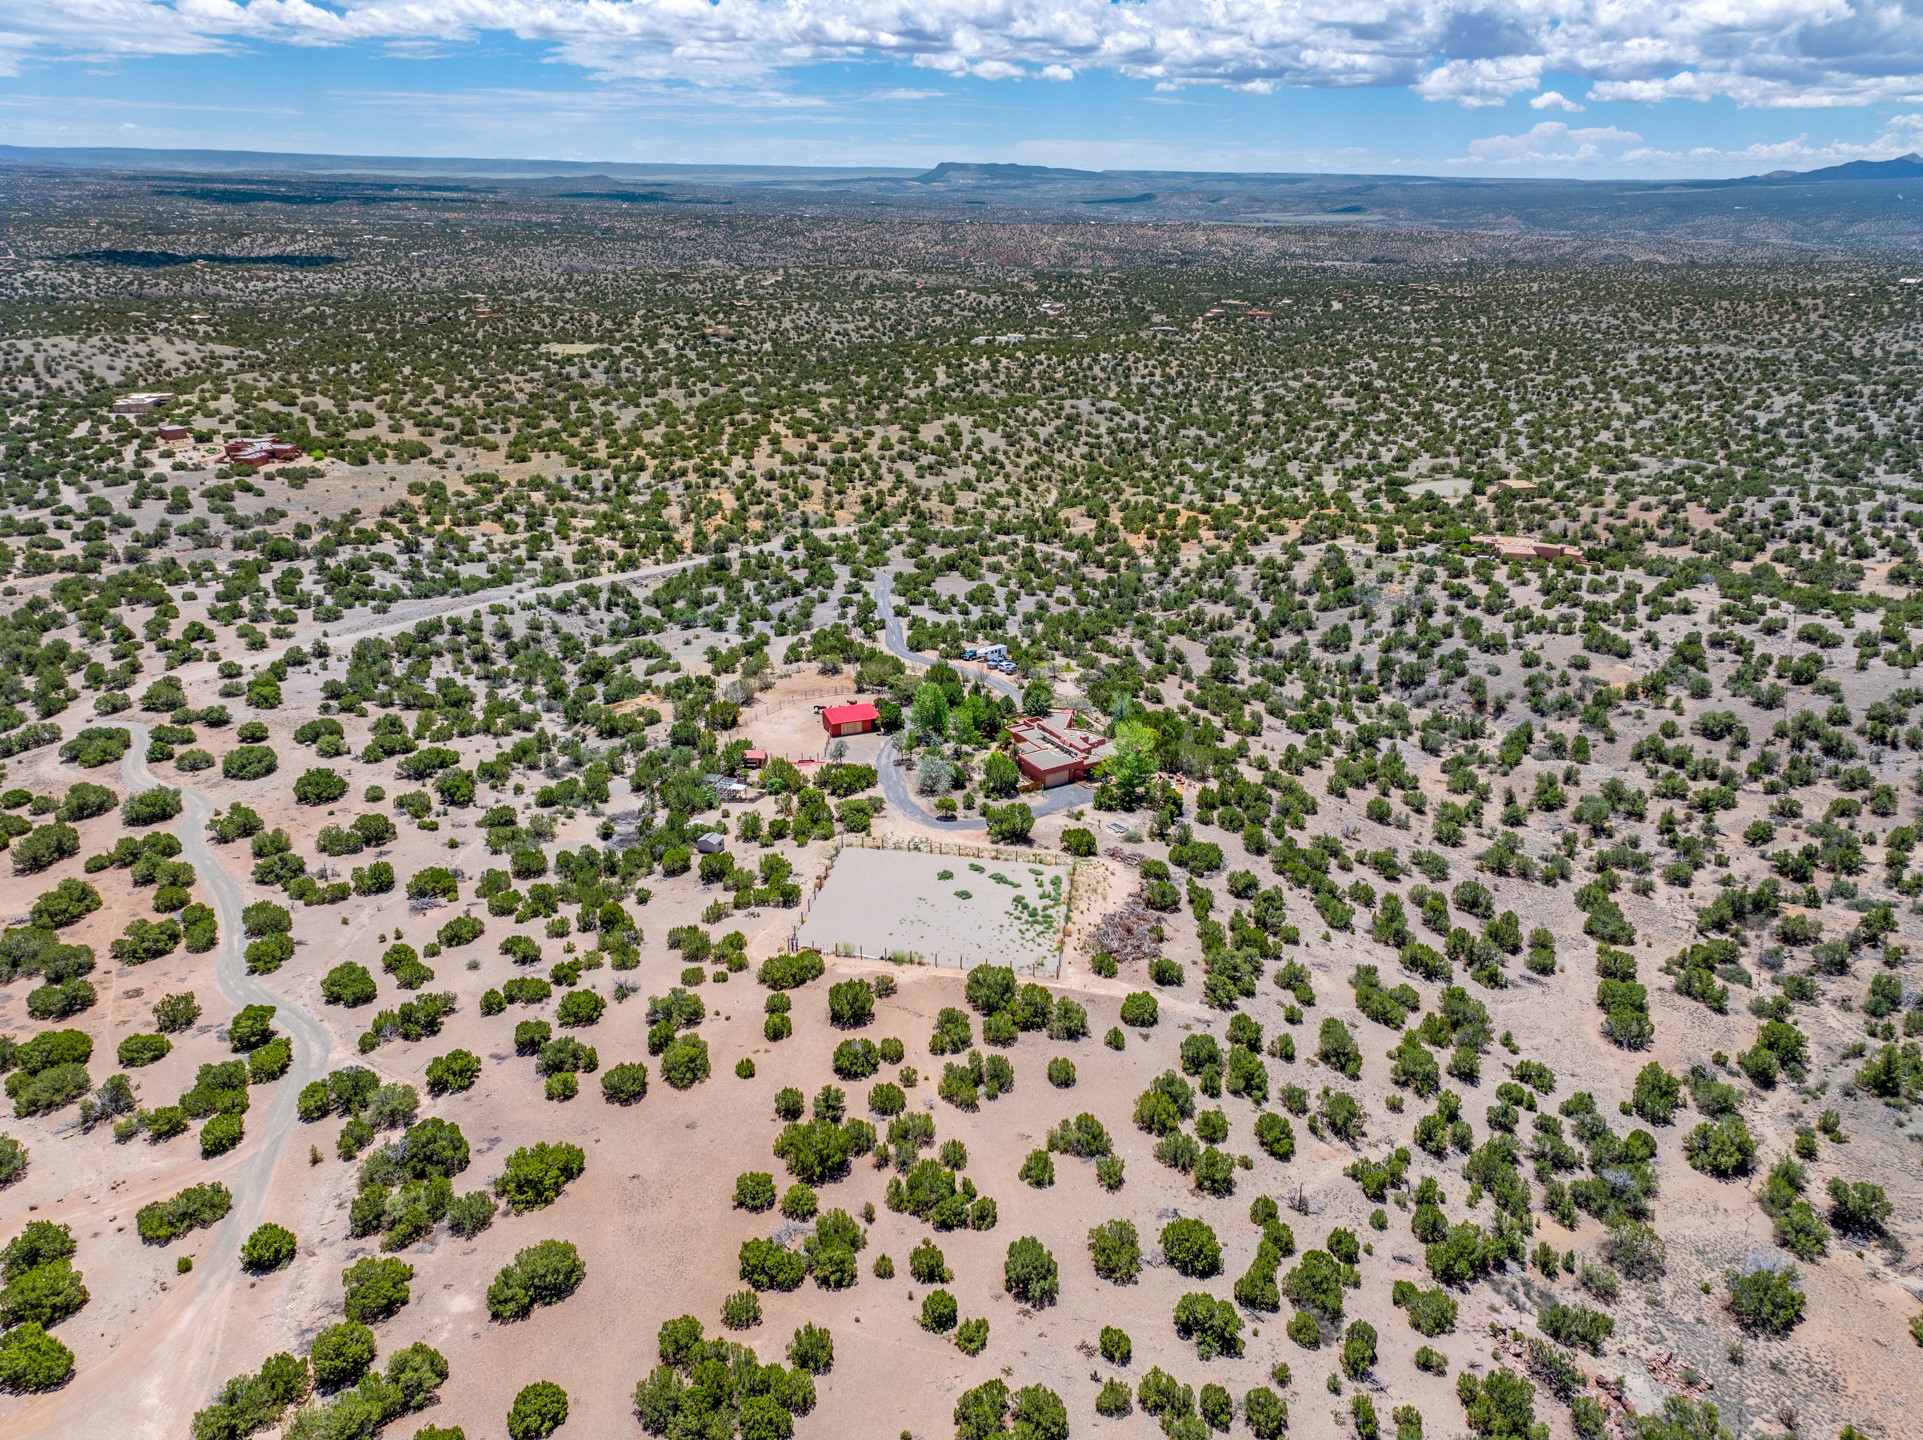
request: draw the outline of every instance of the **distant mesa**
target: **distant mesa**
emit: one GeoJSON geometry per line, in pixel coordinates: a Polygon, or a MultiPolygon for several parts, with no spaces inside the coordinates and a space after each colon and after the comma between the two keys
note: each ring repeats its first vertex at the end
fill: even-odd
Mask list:
{"type": "Polygon", "coordinates": [[[914,179],[912,183],[957,185],[974,184],[1025,184],[1048,180],[1100,180],[1109,178],[1100,172],[1009,163],[943,162],[914,179]]]}
{"type": "Polygon", "coordinates": [[[67,254],[61,258],[71,261],[146,269],[159,269],[198,263],[229,266],[275,266],[293,268],[317,268],[345,262],[345,257],[330,255],[295,254],[271,255],[239,255],[208,252],[184,254],[170,251],[119,249],[101,249],[67,254]]]}
{"type": "Polygon", "coordinates": [[[562,193],[556,198],[598,201],[644,205],[654,204],[675,205],[730,205],[734,201],[722,198],[696,197],[672,194],[660,191],[611,190],[607,191],[571,191],[562,193]]]}

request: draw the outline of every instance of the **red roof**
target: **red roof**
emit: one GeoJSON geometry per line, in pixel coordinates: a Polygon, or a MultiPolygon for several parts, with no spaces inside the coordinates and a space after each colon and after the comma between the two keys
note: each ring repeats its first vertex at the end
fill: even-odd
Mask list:
{"type": "Polygon", "coordinates": [[[870,703],[860,702],[852,704],[826,707],[822,713],[824,723],[833,726],[863,722],[877,722],[880,717],[878,709],[870,703]]]}

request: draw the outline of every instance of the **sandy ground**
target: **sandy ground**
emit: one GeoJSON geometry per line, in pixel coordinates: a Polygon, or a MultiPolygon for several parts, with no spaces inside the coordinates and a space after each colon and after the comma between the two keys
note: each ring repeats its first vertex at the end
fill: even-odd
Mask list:
{"type": "MultiPolygon", "coordinates": [[[[75,1382],[53,1397],[0,1400],[0,1429],[23,1436],[86,1436],[110,1413],[131,1436],[178,1437],[221,1382],[339,1318],[339,1270],[370,1244],[345,1238],[354,1169],[333,1157],[337,1121],[302,1127],[287,1118],[300,1075],[353,1060],[420,1087],[428,1060],[458,1046],[483,1057],[480,1083],[422,1108],[460,1123],[475,1151],[457,1190],[486,1185],[514,1146],[565,1138],[588,1150],[588,1172],[551,1210],[501,1220],[470,1243],[440,1235],[406,1253],[417,1269],[413,1302],[379,1329],[383,1352],[425,1338],[446,1352],[454,1374],[430,1420],[496,1440],[512,1393],[535,1377],[559,1380],[575,1400],[569,1435],[630,1435],[627,1392],[652,1363],[656,1327],[686,1311],[716,1325],[742,1240],[773,1225],[728,1208],[735,1174],[774,1170],[772,1096],[784,1084],[810,1093],[831,1079],[826,985],[883,967],[831,960],[828,977],[795,995],[796,1036],[773,1047],[762,1039],[762,992],[749,975],[702,984],[714,1078],[683,1094],[659,1082],[633,1110],[606,1107],[591,1079],[575,1102],[548,1103],[530,1062],[512,1055],[512,1023],[556,1004],[482,1018],[477,996],[516,972],[496,946],[516,929],[541,939],[543,972],[566,951],[539,928],[490,918],[482,941],[429,962],[461,1003],[440,1037],[355,1056],[368,1013],[323,1005],[318,978],[350,957],[375,971],[384,1007],[402,998],[377,962],[396,935],[420,946],[452,914],[486,912],[470,895],[488,856],[470,813],[447,812],[434,832],[406,826],[388,855],[402,876],[435,862],[467,873],[460,904],[418,916],[396,895],[297,913],[297,958],[255,984],[296,1037],[297,1074],[256,1092],[243,1146],[204,1165],[191,1134],[159,1146],[76,1132],[72,1112],[0,1124],[32,1147],[36,1161],[6,1211],[72,1223],[93,1302],[59,1330],[79,1361],[75,1382]],[[519,1248],[552,1235],[579,1243],[590,1273],[577,1296],[512,1328],[486,1320],[486,1283],[519,1248]],[[137,1206],[207,1177],[227,1180],[239,1199],[230,1221],[160,1249],[140,1245],[131,1224],[137,1206]],[[302,1251],[288,1271],[255,1280],[235,1275],[234,1250],[261,1218],[295,1229],[302,1251]]],[[[995,1231],[941,1236],[963,1314],[991,1320],[989,1349],[973,1361],[914,1324],[920,1297],[904,1262],[923,1232],[881,1206],[886,1177],[863,1165],[822,1193],[823,1205],[878,1207],[858,1286],[763,1297],[767,1321],[748,1337],[771,1358],[804,1319],[833,1328],[838,1361],[802,1434],[945,1437],[955,1394],[991,1376],[1053,1385],[1068,1402],[1076,1433],[1150,1434],[1147,1420],[1101,1421],[1092,1406],[1105,1367],[1088,1353],[1102,1324],[1120,1324],[1136,1342],[1130,1383],[1152,1365],[1241,1393],[1288,1360],[1294,1435],[1350,1435],[1347,1400],[1324,1389],[1334,1354],[1302,1351],[1281,1335],[1281,1316],[1249,1321],[1244,1358],[1201,1364],[1168,1323],[1176,1297],[1193,1288],[1225,1295],[1256,1249],[1249,1199],[1274,1195],[1305,1249],[1340,1224],[1374,1245],[1348,1309],[1381,1329],[1378,1405],[1417,1404],[1434,1436],[1460,1432],[1453,1371],[1490,1362],[1489,1322],[1526,1327],[1542,1292],[1579,1299],[1572,1280],[1510,1275],[1465,1296],[1456,1334],[1431,1342],[1452,1361],[1443,1379],[1413,1369],[1418,1338],[1387,1301],[1395,1278],[1427,1279],[1405,1213],[1391,1204],[1382,1233],[1345,1170],[1355,1152],[1316,1141],[1298,1121],[1296,1159],[1277,1165],[1252,1144],[1253,1107],[1225,1098],[1230,1150],[1253,1157],[1232,1199],[1205,1199],[1160,1164],[1129,1120],[1135,1095],[1173,1061],[1184,1026],[1223,1027],[1200,1003],[1201,955],[1192,918],[1171,917],[1167,950],[1187,976],[1162,993],[1162,1024],[1114,1052],[1100,1043],[1127,991],[1150,987],[1139,971],[1108,982],[1087,974],[1084,928],[1126,895],[1133,873],[1105,859],[1082,866],[1064,984],[1088,1005],[1095,1038],[1065,1047],[1029,1034],[1012,1049],[1017,1087],[971,1116],[934,1099],[927,1037],[940,1007],[963,1002],[957,973],[887,967],[902,985],[866,1033],[903,1039],[941,1135],[969,1145],[971,1177],[1001,1204],[995,1231]],[[1084,1251],[1088,1227],[1112,1216],[1132,1218],[1151,1251],[1161,1224],[1176,1212],[1207,1217],[1225,1245],[1224,1275],[1204,1284],[1152,1265],[1133,1287],[1097,1281],[1084,1251]],[[1108,1196],[1083,1162],[1060,1159],[1054,1188],[1031,1191],[1015,1172],[1052,1123],[1086,1108],[1106,1124],[1128,1166],[1126,1188],[1108,1196]],[[1027,1315],[1000,1291],[1001,1258],[1010,1239],[1039,1236],[1062,1267],[1061,1303],[1027,1315]],[[1074,1058],[1079,1084],[1056,1092],[1042,1074],[1055,1053],[1074,1058]],[[878,1251],[901,1267],[893,1282],[867,1273],[878,1251]]],[[[1587,1369],[1620,1376],[1644,1409],[1691,1364],[1738,1433],[1833,1434],[1845,1420],[1880,1440],[1923,1433],[1905,1325],[1916,1304],[1921,1216],[1914,1137],[1894,1111],[1839,1095],[1861,1030],[1829,1007],[1799,1014],[1815,1053],[1811,1090],[1753,1101],[1747,1113],[1766,1166],[1824,1104],[1839,1104],[1851,1139],[1812,1165],[1812,1190],[1831,1174],[1882,1177],[1897,1204],[1897,1248],[1833,1246],[1827,1259],[1801,1267],[1813,1318],[1784,1341],[1745,1340],[1738,1363],[1722,1301],[1722,1272],[1769,1243],[1751,1182],[1715,1183],[1682,1163],[1687,1114],[1657,1136],[1669,1275],[1624,1293],[1615,1345],[1587,1369]]],[[[1475,993],[1525,1054],[1558,1071],[1556,1098],[1589,1089],[1609,1117],[1648,1058],[1675,1070],[1748,1046],[1756,1026],[1738,1000],[1723,1017],[1675,994],[1657,967],[1692,937],[1694,911],[1713,895],[1713,870],[1689,889],[1619,897],[1636,925],[1658,1038],[1648,1055],[1628,1056],[1598,1042],[1590,943],[1572,931],[1566,893],[1484,875],[1500,907],[1559,930],[1561,972],[1475,993]]],[[[161,1063],[133,1073],[144,1104],[168,1103],[228,1050],[218,1032],[246,997],[231,972],[234,904],[258,898],[245,845],[197,851],[198,896],[223,911],[223,948],[124,968],[107,960],[107,944],[151,899],[116,870],[93,876],[107,904],[69,933],[99,953],[99,1004],[73,1021],[96,1039],[95,1079],[161,994],[193,988],[207,1011],[161,1063]]],[[[292,806],[288,779],[316,761],[290,739],[331,671],[315,665],[289,678],[286,707],[265,717],[283,772],[246,786],[159,766],[80,772],[43,751],[11,763],[6,782],[56,794],[81,777],[121,789],[184,781],[211,806],[245,800],[310,856],[319,826],[353,819],[370,782],[401,790],[389,766],[332,760],[353,788],[331,811],[292,806]]],[[[1298,1063],[1269,1062],[1272,1082],[1316,1090],[1332,1078],[1308,1058],[1323,1014],[1347,1019],[1367,1058],[1354,1092],[1373,1117],[1362,1152],[1380,1155],[1408,1121],[1387,1115],[1389,1035],[1350,1007],[1349,972],[1365,961],[1394,974],[1392,954],[1362,935],[1325,936],[1312,911],[1290,896],[1319,1001],[1297,1028],[1298,1063]]],[[[607,1065],[646,1058],[645,1000],[681,978],[666,931],[697,920],[715,892],[653,876],[638,972],[587,971],[582,983],[610,997],[619,978],[640,988],[584,1035],[607,1065]]],[[[749,710],[741,733],[802,759],[827,745],[805,691],[839,681],[795,675],[749,710]]],[[[1429,842],[1426,818],[1401,831],[1364,820],[1361,795],[1334,800],[1321,802],[1316,826],[1401,853],[1429,842]]],[[[1438,1164],[1417,1152],[1410,1177],[1437,1176],[1454,1217],[1489,1221],[1488,1201],[1469,1211],[1458,1160],[1438,1164]]],[[[734,916],[757,961],[787,937],[793,911],[734,916]]],[[[885,878],[848,890],[849,915],[864,924],[904,893],[885,878]]],[[[1056,849],[1063,826],[1088,823],[1112,846],[1107,816],[1068,813],[1037,822],[1036,848],[1056,849]]],[[[1464,1105],[1480,1134],[1503,1054],[1494,1050],[1464,1105]]],[[[1284,1028],[1281,992],[1266,983],[1246,1008],[1268,1033],[1284,1028]]],[[[12,915],[79,860],[6,885],[12,915]]],[[[22,983],[0,994],[0,1029],[31,1034],[22,983]]],[[[1630,733],[1599,751],[1584,783],[1626,771],[1630,733]]],[[[83,856],[109,847],[121,831],[113,814],[80,823],[83,856]]],[[[1542,1238],[1589,1255],[1601,1232],[1545,1224],[1542,1238]]],[[[549,852],[592,839],[597,816],[562,818],[549,852]]],[[[210,665],[179,671],[196,705],[214,699],[210,665]]],[[[828,852],[782,845],[806,887],[828,852]]],[[[891,811],[876,826],[890,836],[940,833],[891,811]]],[[[1733,834],[1764,811],[1761,796],[1718,821],[1733,834]]],[[[441,608],[424,602],[378,619],[384,631],[441,608]]],[[[1490,835],[1448,854],[1458,880],[1490,835]]],[[[1776,717],[1731,705],[1759,736],[1776,717]]],[[[1198,826],[1240,865],[1235,837],[1198,826]]],[[[1521,684],[1513,654],[1490,688],[1521,684]]],[[[452,601],[462,607],[521,597],[482,594],[452,601]]],[[[1560,1440],[1567,1414],[1540,1404],[1560,1440]]],[[[369,722],[347,721],[355,754],[369,722]]]]}
{"type": "Polygon", "coordinates": [[[848,844],[839,851],[799,930],[799,943],[829,952],[846,947],[865,957],[907,952],[934,966],[968,966],[980,963],[1012,964],[1025,973],[1038,969],[1052,975],[1065,920],[1068,866],[1027,863],[1009,858],[870,849],[848,844]]]}

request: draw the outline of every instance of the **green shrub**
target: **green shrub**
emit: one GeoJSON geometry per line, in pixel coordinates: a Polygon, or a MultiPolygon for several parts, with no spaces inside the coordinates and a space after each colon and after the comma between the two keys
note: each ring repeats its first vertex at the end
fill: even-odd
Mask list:
{"type": "Polygon", "coordinates": [[[336,771],[323,767],[315,767],[304,772],[294,783],[293,796],[299,804],[311,806],[331,804],[347,794],[348,784],[336,771]]]}
{"type": "Polygon", "coordinates": [[[390,1316],[408,1303],[410,1298],[409,1282],[413,1276],[413,1267],[398,1259],[370,1257],[358,1259],[343,1271],[344,1310],[348,1320],[371,1325],[390,1316]]]}
{"type": "Polygon", "coordinates": [[[1177,1333],[1182,1339],[1194,1339],[1199,1359],[1208,1360],[1223,1356],[1239,1356],[1244,1349],[1240,1333],[1242,1318],[1233,1303],[1215,1298],[1204,1292],[1192,1292],[1181,1297],[1176,1304],[1173,1319],[1177,1333]]]}
{"type": "Polygon", "coordinates": [[[787,1348],[789,1364],[815,1375],[825,1374],[832,1370],[834,1359],[833,1339],[830,1330],[807,1323],[797,1329],[787,1348]]]}
{"type": "Polygon", "coordinates": [[[1033,1237],[1025,1236],[1009,1244],[1004,1265],[1004,1287],[1018,1302],[1039,1307],[1052,1304],[1059,1293],[1059,1277],[1056,1262],[1041,1242],[1033,1237]]]}
{"type": "Polygon", "coordinates": [[[10,848],[14,872],[21,875],[37,873],[78,853],[80,848],[78,832],[70,825],[63,823],[49,823],[33,829],[15,841],[10,848]]]}
{"type": "Polygon", "coordinates": [[[550,1238],[518,1252],[513,1261],[499,1272],[486,1293],[490,1315],[497,1320],[516,1320],[524,1318],[538,1306],[557,1304],[571,1295],[585,1277],[586,1268],[574,1244],[550,1238]]]}
{"type": "Polygon", "coordinates": [[[248,1005],[241,1010],[229,1024],[228,1037],[230,1048],[236,1053],[245,1053],[268,1043],[275,1036],[271,1024],[277,1008],[270,1005],[248,1005]]]}
{"type": "Polygon", "coordinates": [[[597,993],[587,990],[575,990],[564,996],[558,1008],[557,1019],[562,1026],[579,1028],[594,1025],[606,1009],[606,1001],[597,993]]]}
{"type": "Polygon", "coordinates": [[[759,1295],[750,1289],[736,1292],[724,1298],[722,1306],[722,1322],[725,1328],[737,1331],[749,1329],[760,1324],[762,1320],[762,1312],[759,1295]]]}
{"type": "Polygon", "coordinates": [[[141,1240],[148,1244],[165,1244],[195,1229],[215,1224],[226,1215],[232,1204],[232,1193],[220,1182],[211,1182],[184,1190],[169,1200],[152,1202],[136,1211],[136,1228],[141,1240]]]}
{"type": "Polygon", "coordinates": [[[874,988],[864,979],[851,979],[836,984],[829,989],[829,1012],[831,1023],[840,1028],[856,1028],[867,1024],[873,1019],[875,1008],[874,988]]]}
{"type": "Polygon", "coordinates": [[[1222,1259],[1220,1245],[1212,1228],[1203,1220],[1192,1218],[1178,1218],[1164,1226],[1160,1238],[1164,1255],[1171,1267],[1187,1278],[1207,1278],[1220,1273],[1222,1259]]]}
{"type": "Polygon", "coordinates": [[[519,1391],[509,1410],[507,1424],[509,1440],[544,1440],[565,1423],[569,1410],[567,1394],[559,1385],[546,1381],[538,1381],[519,1391]]]}
{"type": "Polygon", "coordinates": [[[802,1256],[771,1239],[751,1239],[742,1243],[739,1252],[739,1278],[759,1290],[791,1291],[798,1287],[806,1275],[806,1262],[802,1256]]]}
{"type": "Polygon", "coordinates": [[[1771,1335],[1784,1335],[1802,1319],[1806,1301],[1795,1266],[1785,1265],[1779,1268],[1763,1265],[1744,1273],[1730,1272],[1727,1277],[1730,1310],[1741,1326],[1771,1335]]]}
{"type": "Polygon", "coordinates": [[[1135,1280],[1142,1268],[1138,1233],[1133,1223],[1125,1219],[1114,1219],[1092,1228],[1087,1235],[1093,1267],[1099,1277],[1117,1284],[1129,1284],[1135,1280]]]}
{"type": "Polygon", "coordinates": [[[184,804],[180,790],[164,787],[156,788],[131,795],[122,803],[121,814],[123,824],[129,827],[146,827],[166,822],[180,816],[184,804]]]}
{"type": "Polygon", "coordinates": [[[257,1227],[244,1243],[241,1250],[241,1260],[244,1268],[255,1273],[265,1273],[281,1269],[292,1261],[297,1251],[297,1241],[293,1232],[270,1222],[257,1227]]]}
{"type": "Polygon", "coordinates": [[[445,949],[454,949],[471,943],[481,937],[485,930],[485,923],[474,916],[456,916],[440,927],[436,934],[437,942],[445,949]]]}
{"type": "Polygon", "coordinates": [[[370,1369],[376,1357],[377,1343],[373,1331],[365,1325],[352,1321],[345,1321],[324,1328],[315,1337],[310,1349],[309,1358],[316,1388],[323,1393],[329,1393],[357,1383],[370,1369]]]}
{"type": "Polygon", "coordinates": [[[585,1154],[579,1147],[570,1144],[543,1142],[518,1149],[510,1155],[503,1173],[495,1182],[495,1190],[517,1214],[552,1204],[567,1184],[579,1177],[585,1167],[585,1154]]]}
{"type": "Polygon", "coordinates": [[[320,988],[325,1003],[352,1008],[371,1003],[378,997],[378,986],[366,966],[353,962],[343,962],[326,973],[321,979],[320,988]]]}
{"type": "Polygon", "coordinates": [[[1120,1010],[1120,1018],[1124,1024],[1139,1028],[1149,1028],[1155,1026],[1159,1018],[1159,1007],[1154,996],[1147,992],[1134,992],[1125,997],[1120,1010]]]}
{"type": "Polygon", "coordinates": [[[62,746],[59,753],[62,759],[76,763],[83,768],[96,768],[118,761],[132,745],[131,731],[124,727],[86,727],[78,732],[62,746]]]}
{"type": "Polygon", "coordinates": [[[1749,1173],[1754,1164],[1756,1149],[1755,1141],[1740,1115],[1729,1114],[1697,1126],[1685,1137],[1684,1148],[1687,1161],[1694,1168],[1721,1180],[1749,1173]]]}
{"type": "Polygon", "coordinates": [[[29,924],[37,929],[58,930],[73,925],[101,908],[103,901],[97,889],[89,883],[70,877],[59,882],[53,889],[38,895],[29,912],[29,924]]]}
{"type": "Polygon", "coordinates": [[[1613,1334],[1615,1326],[1613,1318],[1602,1312],[1583,1305],[1566,1305],[1556,1301],[1548,1301],[1538,1312],[1537,1323],[1543,1334],[1563,1345],[1582,1349],[1593,1355],[1600,1355],[1604,1344],[1613,1334]]]}
{"type": "Polygon", "coordinates": [[[953,1295],[946,1290],[937,1288],[924,1297],[920,1320],[922,1328],[932,1333],[943,1334],[953,1329],[958,1321],[958,1305],[953,1295]]]}
{"type": "Polygon", "coordinates": [[[776,1200],[776,1189],[773,1177],[769,1172],[745,1172],[736,1178],[733,1202],[735,1207],[754,1213],[761,1213],[773,1207],[776,1200]]]}
{"type": "Polygon", "coordinates": [[[32,1393],[53,1390],[64,1384],[73,1376],[74,1362],[72,1352],[58,1340],[48,1335],[40,1324],[28,1321],[0,1334],[0,1389],[12,1393],[32,1393]]]}
{"type": "Polygon", "coordinates": [[[239,1144],[244,1136],[244,1122],[241,1115],[230,1112],[220,1112],[211,1116],[203,1126],[200,1136],[200,1146],[203,1159],[210,1159],[227,1152],[239,1144]]]}
{"type": "Polygon", "coordinates": [[[674,1088],[684,1090],[708,1078],[711,1072],[709,1052],[705,1041],[697,1035],[684,1033],[678,1036],[661,1054],[661,1069],[664,1080],[674,1088]]]}
{"type": "Polygon", "coordinates": [[[612,1066],[602,1077],[601,1086],[605,1100],[610,1104],[631,1105],[646,1097],[648,1085],[648,1073],[645,1065],[633,1061],[612,1066]]]}
{"type": "Polygon", "coordinates": [[[487,1229],[493,1221],[496,1211],[495,1200],[484,1191],[473,1191],[452,1199],[448,1204],[446,1216],[451,1232],[463,1238],[469,1238],[487,1229]]]}
{"type": "Polygon", "coordinates": [[[275,751],[267,745],[242,745],[222,756],[221,767],[223,779],[245,782],[263,778],[274,773],[278,766],[278,759],[275,751]]]}

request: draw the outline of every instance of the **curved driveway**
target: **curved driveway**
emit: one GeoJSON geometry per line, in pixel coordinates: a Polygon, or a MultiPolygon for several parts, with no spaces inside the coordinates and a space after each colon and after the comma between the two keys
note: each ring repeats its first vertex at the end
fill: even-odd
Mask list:
{"type": "MultiPolygon", "coordinates": [[[[883,745],[877,762],[882,792],[891,807],[940,831],[985,831],[987,822],[978,816],[945,820],[922,806],[904,770],[894,762],[895,737],[890,737],[883,745]]],[[[884,622],[883,641],[885,650],[908,663],[926,668],[940,659],[911,650],[906,644],[904,623],[895,615],[892,604],[893,571],[882,570],[876,577],[873,593],[884,622]]],[[[1069,784],[1045,792],[1039,802],[1025,799],[1037,819],[1091,803],[1094,790],[1085,784],[1069,784]]],[[[980,677],[992,688],[1019,702],[1021,688],[1002,674],[984,669],[980,677]]]]}
{"type": "MultiPolygon", "coordinates": [[[[893,572],[884,570],[877,575],[874,584],[873,595],[884,621],[883,640],[885,650],[909,663],[925,667],[939,662],[941,657],[926,655],[909,649],[906,642],[904,622],[895,615],[892,604],[893,572]]],[[[978,677],[991,688],[1019,702],[1021,694],[1020,687],[1002,674],[983,667],[978,677]]]]}

